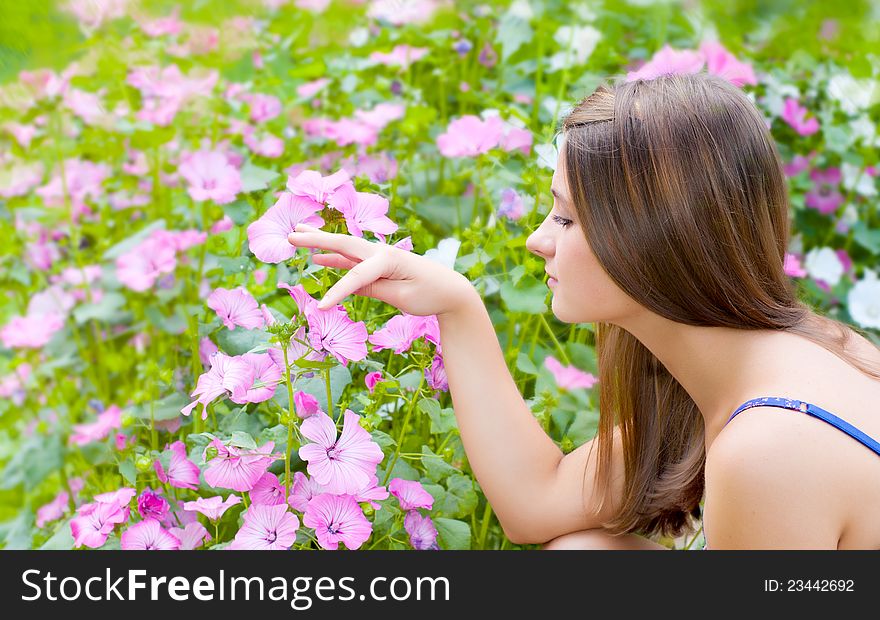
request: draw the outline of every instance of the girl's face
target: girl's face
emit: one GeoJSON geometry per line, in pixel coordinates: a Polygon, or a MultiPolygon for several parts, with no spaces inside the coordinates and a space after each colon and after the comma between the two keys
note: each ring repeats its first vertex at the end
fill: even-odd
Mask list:
{"type": "Polygon", "coordinates": [[[585,233],[578,222],[575,209],[566,181],[564,166],[564,137],[559,140],[559,155],[551,186],[554,197],[553,207],[539,227],[528,238],[526,244],[527,250],[545,259],[545,270],[551,278],[547,283],[552,292],[552,310],[557,319],[566,323],[583,323],[600,321],[614,323],[632,313],[638,305],[617,286],[600,265],[588,244],[585,233]]]}

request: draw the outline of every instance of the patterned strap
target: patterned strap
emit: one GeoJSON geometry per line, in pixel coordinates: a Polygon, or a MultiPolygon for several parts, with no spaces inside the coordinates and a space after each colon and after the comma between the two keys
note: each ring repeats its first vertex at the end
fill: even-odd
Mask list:
{"type": "Polygon", "coordinates": [[[820,419],[834,426],[839,429],[880,455],[880,443],[852,425],[831,413],[815,405],[798,400],[778,397],[763,397],[750,400],[739,407],[730,417],[726,424],[730,422],[736,415],[749,408],[759,406],[768,406],[779,407],[799,411],[820,419]]]}

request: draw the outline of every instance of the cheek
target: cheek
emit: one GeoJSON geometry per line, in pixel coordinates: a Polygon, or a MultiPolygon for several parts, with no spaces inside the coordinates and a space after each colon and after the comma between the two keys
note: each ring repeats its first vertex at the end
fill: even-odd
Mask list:
{"type": "Polygon", "coordinates": [[[560,283],[555,289],[552,301],[552,308],[556,316],[562,321],[572,323],[582,322],[609,321],[626,311],[628,298],[604,270],[586,242],[578,240],[578,244],[562,243],[557,247],[557,266],[560,283]]]}

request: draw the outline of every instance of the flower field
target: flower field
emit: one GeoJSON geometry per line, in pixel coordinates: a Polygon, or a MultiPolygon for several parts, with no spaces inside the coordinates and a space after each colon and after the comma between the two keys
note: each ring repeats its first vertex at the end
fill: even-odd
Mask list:
{"type": "MultiPolygon", "coordinates": [[[[877,8],[866,2],[832,9],[823,2],[770,3],[759,11],[742,2],[456,2],[436,0],[262,0],[192,3],[73,0],[12,8],[0,29],[0,246],[0,547],[11,549],[527,549],[507,540],[467,462],[448,388],[437,317],[411,316],[372,298],[352,295],[333,308],[320,307],[321,297],[345,272],[322,266],[286,240],[298,222],[423,254],[467,276],[489,309],[512,375],[534,414],[565,453],[593,437],[598,424],[598,399],[593,324],[562,324],[551,314],[542,261],[525,250],[525,240],[550,210],[557,124],[572,104],[611,76],[649,79],[663,73],[708,71],[743,88],[761,110],[782,155],[792,200],[792,237],[785,269],[812,306],[856,327],[880,345],[880,64],[877,8]]],[[[700,548],[700,533],[665,543],[674,548],[700,548]]]]}

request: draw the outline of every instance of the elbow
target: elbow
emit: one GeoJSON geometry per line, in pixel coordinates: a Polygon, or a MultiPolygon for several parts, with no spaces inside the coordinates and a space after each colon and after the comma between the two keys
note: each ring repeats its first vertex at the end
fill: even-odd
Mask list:
{"type": "Polygon", "coordinates": [[[499,520],[505,536],[511,543],[519,545],[536,544],[544,544],[549,538],[542,537],[537,528],[532,527],[528,527],[528,525],[518,524],[518,527],[514,527],[510,522],[502,522],[499,520]]]}

